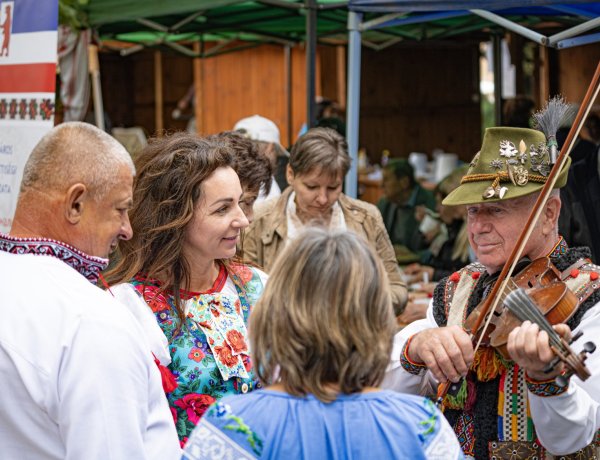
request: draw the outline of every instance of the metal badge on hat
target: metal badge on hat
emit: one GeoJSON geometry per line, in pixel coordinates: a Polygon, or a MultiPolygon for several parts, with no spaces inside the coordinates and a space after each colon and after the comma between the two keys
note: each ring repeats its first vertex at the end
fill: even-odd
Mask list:
{"type": "Polygon", "coordinates": [[[525,141],[520,141],[518,150],[511,140],[500,140],[499,151],[499,157],[490,162],[490,167],[497,170],[496,176],[490,186],[485,189],[482,195],[484,199],[498,198],[503,199],[509,188],[500,185],[501,181],[509,179],[513,185],[523,187],[530,181],[541,183],[545,182],[558,155],[558,147],[556,139],[556,132],[564,119],[570,114],[570,108],[562,97],[554,97],[548,103],[544,110],[534,113],[535,127],[546,135],[547,143],[542,142],[530,145],[528,156],[525,141]],[[529,156],[531,171],[539,174],[531,174],[525,166],[529,156]]]}

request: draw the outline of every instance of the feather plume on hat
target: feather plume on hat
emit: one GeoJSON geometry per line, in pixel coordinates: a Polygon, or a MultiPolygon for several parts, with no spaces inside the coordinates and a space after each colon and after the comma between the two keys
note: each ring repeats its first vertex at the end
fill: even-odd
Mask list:
{"type": "Polygon", "coordinates": [[[544,133],[547,140],[547,144],[549,151],[551,165],[556,162],[558,155],[558,145],[556,139],[556,134],[558,130],[563,124],[565,119],[571,118],[575,109],[566,102],[562,96],[555,96],[548,101],[544,108],[533,115],[534,123],[534,127],[544,133]]]}

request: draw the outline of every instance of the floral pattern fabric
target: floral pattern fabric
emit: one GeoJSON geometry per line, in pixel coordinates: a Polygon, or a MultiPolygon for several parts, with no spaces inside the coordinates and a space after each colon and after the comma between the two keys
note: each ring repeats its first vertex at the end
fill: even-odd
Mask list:
{"type": "Polygon", "coordinates": [[[174,419],[178,435],[183,446],[193,429],[210,405],[224,396],[248,392],[260,386],[254,374],[250,360],[246,324],[251,309],[258,299],[264,287],[258,271],[244,265],[233,264],[228,267],[228,275],[236,287],[237,297],[225,292],[189,293],[184,300],[186,309],[186,323],[182,328],[174,304],[173,296],[168,293],[161,293],[160,282],[138,275],[131,283],[148,304],[155,316],[158,323],[169,342],[171,361],[168,367],[176,379],[178,386],[167,397],[174,419]]]}

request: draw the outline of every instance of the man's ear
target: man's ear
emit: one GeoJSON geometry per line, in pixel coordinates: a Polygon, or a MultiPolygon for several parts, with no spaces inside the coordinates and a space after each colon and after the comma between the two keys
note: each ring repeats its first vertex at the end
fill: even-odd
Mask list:
{"type": "Polygon", "coordinates": [[[286,166],[286,178],[289,185],[291,185],[293,181],[295,176],[293,171],[290,165],[288,163],[286,166]]]}
{"type": "Polygon", "coordinates": [[[71,186],[67,191],[65,195],[65,216],[68,222],[72,224],[77,224],[81,219],[84,209],[85,202],[89,199],[89,192],[84,184],[78,183],[71,186]]]}
{"type": "Polygon", "coordinates": [[[554,230],[557,225],[560,212],[561,204],[561,200],[559,195],[554,195],[554,194],[549,197],[544,210],[544,226],[542,230],[545,234],[550,234],[554,230]]]}

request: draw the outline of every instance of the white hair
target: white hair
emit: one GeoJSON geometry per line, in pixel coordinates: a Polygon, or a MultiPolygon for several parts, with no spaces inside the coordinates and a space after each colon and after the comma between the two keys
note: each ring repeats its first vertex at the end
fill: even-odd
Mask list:
{"type": "Polygon", "coordinates": [[[64,191],[76,183],[84,183],[96,200],[102,199],[118,181],[118,169],[123,166],[127,166],[135,175],[135,168],[130,155],[118,141],[103,131],[90,124],[79,122],[66,122],[55,127],[40,140],[33,150],[25,166],[21,186],[21,193],[30,188],[49,190],[64,191]]]}

